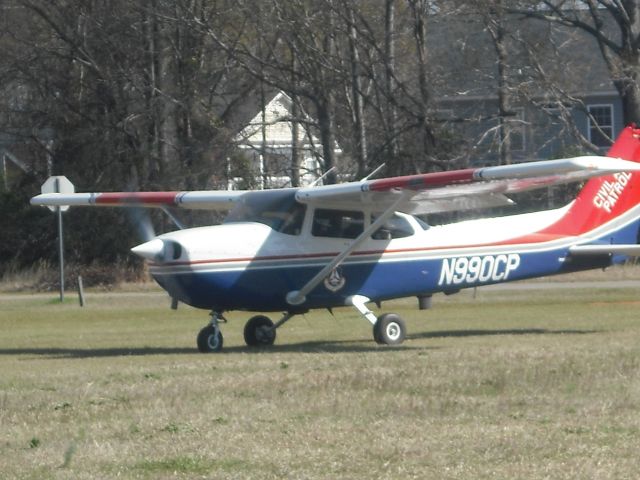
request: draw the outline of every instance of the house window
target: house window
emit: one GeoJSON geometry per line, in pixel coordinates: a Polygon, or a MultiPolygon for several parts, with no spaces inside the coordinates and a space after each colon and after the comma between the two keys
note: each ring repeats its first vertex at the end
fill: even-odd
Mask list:
{"type": "Polygon", "coordinates": [[[613,105],[590,105],[588,108],[588,112],[589,138],[590,142],[599,147],[605,147],[610,146],[613,135],[613,105]]]}

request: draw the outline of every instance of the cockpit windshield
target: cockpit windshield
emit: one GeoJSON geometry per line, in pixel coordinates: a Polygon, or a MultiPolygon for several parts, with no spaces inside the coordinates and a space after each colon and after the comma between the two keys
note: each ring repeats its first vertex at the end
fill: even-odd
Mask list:
{"type": "Polygon", "coordinates": [[[306,210],[306,206],[296,201],[295,197],[296,189],[282,189],[278,190],[265,190],[257,192],[249,192],[244,194],[229,213],[223,223],[254,222],[261,223],[270,227],[275,231],[291,235],[300,235],[306,210]]]}

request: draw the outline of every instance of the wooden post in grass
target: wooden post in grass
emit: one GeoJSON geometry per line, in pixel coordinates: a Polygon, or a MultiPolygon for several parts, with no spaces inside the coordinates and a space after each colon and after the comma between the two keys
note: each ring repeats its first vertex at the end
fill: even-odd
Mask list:
{"type": "Polygon", "coordinates": [[[78,279],[78,287],[79,303],[82,308],[85,304],[82,275],[81,277],[79,274],[77,281],[78,279]]]}

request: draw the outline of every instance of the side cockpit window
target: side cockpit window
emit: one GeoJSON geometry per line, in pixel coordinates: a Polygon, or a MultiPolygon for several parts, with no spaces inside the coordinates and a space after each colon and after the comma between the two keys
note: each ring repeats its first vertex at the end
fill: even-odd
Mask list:
{"type": "Polygon", "coordinates": [[[280,232],[291,235],[298,235],[301,233],[307,206],[297,203],[287,212],[283,219],[279,229],[280,232]]]}
{"type": "Polygon", "coordinates": [[[312,230],[312,235],[317,237],[346,238],[353,239],[359,236],[364,230],[364,216],[363,212],[357,211],[331,210],[327,209],[315,209],[312,230]]]}
{"type": "MultiPolygon", "coordinates": [[[[372,238],[376,240],[389,240],[399,238],[409,237],[415,233],[414,229],[405,217],[395,214],[384,223],[385,224],[372,234],[372,238]]],[[[372,222],[375,222],[375,216],[372,217],[372,222]]]]}
{"type": "Polygon", "coordinates": [[[305,217],[306,206],[297,202],[295,198],[295,189],[284,189],[282,190],[266,190],[246,193],[230,212],[223,223],[255,222],[264,224],[278,232],[290,235],[300,235],[305,217]]]}

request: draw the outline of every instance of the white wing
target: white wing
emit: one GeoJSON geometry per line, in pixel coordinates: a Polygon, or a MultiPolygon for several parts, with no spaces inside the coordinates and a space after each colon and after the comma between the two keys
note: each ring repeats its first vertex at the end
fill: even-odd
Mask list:
{"type": "Polygon", "coordinates": [[[640,171],[640,164],[615,158],[596,156],[586,156],[557,160],[533,162],[511,165],[431,173],[312,188],[301,188],[296,195],[299,202],[341,208],[361,208],[364,204],[383,211],[398,198],[401,192],[413,192],[404,203],[398,206],[399,211],[416,214],[504,205],[512,203],[504,194],[526,191],[558,184],[580,181],[593,177],[607,175],[623,171],[640,171]]]}
{"type": "MultiPolygon", "coordinates": [[[[593,177],[624,171],[640,171],[640,164],[610,157],[586,156],[567,159],[525,163],[513,165],[458,170],[324,186],[299,188],[296,192],[296,199],[300,202],[344,209],[372,206],[375,210],[384,211],[402,195],[403,200],[396,208],[407,213],[429,213],[505,205],[513,203],[504,195],[558,184],[579,181],[593,177]]],[[[59,193],[41,194],[30,200],[33,205],[54,206],[103,206],[122,207],[139,206],[165,208],[174,207],[193,209],[229,210],[247,191],[201,191],[175,192],[127,192],[63,194],[59,193]]]]}
{"type": "Polygon", "coordinates": [[[94,206],[127,207],[138,206],[164,208],[169,207],[176,207],[192,209],[229,210],[246,191],[191,191],[189,192],[119,192],[97,193],[75,193],[71,194],[53,193],[39,195],[31,199],[32,205],[53,206],[94,206]]]}

